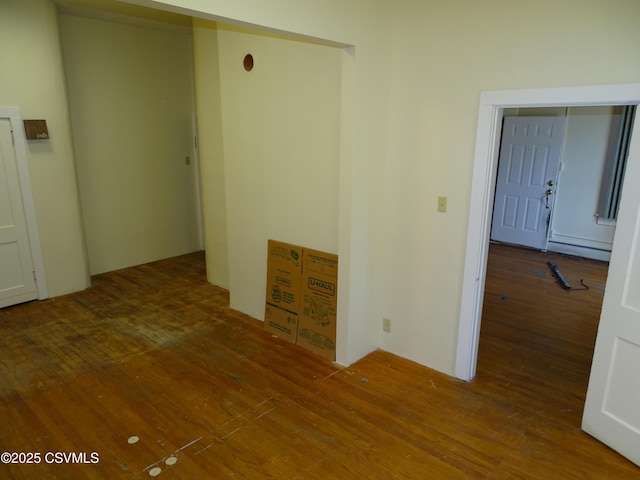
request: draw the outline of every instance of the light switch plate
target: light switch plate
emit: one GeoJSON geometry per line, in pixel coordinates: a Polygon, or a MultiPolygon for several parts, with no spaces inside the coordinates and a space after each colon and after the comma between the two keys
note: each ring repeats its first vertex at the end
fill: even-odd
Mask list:
{"type": "Polygon", "coordinates": [[[447,209],[447,197],[443,196],[439,196],[438,198],[438,202],[437,211],[442,213],[446,213],[447,209]]]}

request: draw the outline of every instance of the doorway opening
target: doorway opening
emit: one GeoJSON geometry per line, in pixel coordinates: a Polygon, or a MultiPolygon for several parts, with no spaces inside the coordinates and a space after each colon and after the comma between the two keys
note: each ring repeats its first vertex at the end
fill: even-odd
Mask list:
{"type": "Polygon", "coordinates": [[[502,121],[506,110],[516,108],[610,105],[637,105],[640,101],[640,85],[636,84],[588,87],[579,87],[483,92],[480,101],[467,239],[467,243],[463,281],[455,372],[456,377],[465,381],[471,381],[476,374],[480,327],[485,287],[492,215],[502,121]]]}
{"type": "MultiPolygon", "coordinates": [[[[521,118],[513,110],[504,118],[496,177],[495,200],[484,293],[478,364],[484,380],[512,385],[515,390],[528,386],[527,379],[535,379],[538,397],[561,412],[566,429],[580,425],[596,341],[609,265],[605,250],[592,247],[612,245],[617,210],[603,223],[600,217],[603,200],[611,198],[613,189],[603,187],[616,183],[618,203],[629,149],[635,106],[583,106],[558,108],[556,117],[548,116],[551,109],[526,109],[521,118]],[[539,232],[520,228],[515,237],[508,231],[504,234],[505,196],[509,196],[519,208],[537,201],[538,211],[533,212],[539,232]],[[532,131],[551,132],[549,125],[565,135],[561,158],[552,159],[551,155],[536,155],[537,145],[530,146],[534,140],[542,143],[542,152],[553,152],[549,141],[514,135],[514,131],[524,126],[532,131]],[[556,262],[567,268],[573,290],[590,290],[583,292],[569,291],[555,279],[549,264],[556,262]],[[546,211],[546,219],[536,214],[543,210],[545,188],[549,194],[552,187],[554,196],[563,200],[546,211]],[[542,243],[535,246],[522,242],[494,241],[510,235],[517,240],[542,233],[542,243]],[[555,160],[556,177],[547,171],[555,160]],[[557,249],[558,238],[571,241],[557,249]],[[587,241],[599,235],[601,243],[587,241]],[[559,176],[558,164],[564,165],[559,176]],[[562,187],[567,189],[561,197],[562,187]]],[[[520,215],[519,222],[526,223],[526,217],[520,215]]]]}
{"type": "Polygon", "coordinates": [[[492,377],[517,378],[517,372],[525,371],[565,392],[573,385],[573,399],[582,398],[572,408],[582,410],[602,304],[617,210],[607,213],[600,206],[611,203],[618,205],[624,175],[635,106],[582,106],[574,107],[511,109],[504,112],[497,172],[480,341],[479,370],[492,377]],[[550,269],[550,261],[568,269],[567,284],[556,282],[557,274],[550,269]],[[509,350],[508,361],[490,366],[492,359],[509,350]],[[571,293],[567,290],[591,290],[587,293],[571,293]]]}

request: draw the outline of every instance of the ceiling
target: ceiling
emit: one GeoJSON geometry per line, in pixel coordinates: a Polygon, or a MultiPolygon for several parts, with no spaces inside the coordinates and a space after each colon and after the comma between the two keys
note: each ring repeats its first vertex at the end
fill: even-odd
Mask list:
{"type": "Polygon", "coordinates": [[[144,21],[149,21],[169,24],[191,28],[191,17],[174,13],[141,6],[127,3],[117,0],[54,0],[61,12],[64,13],[101,18],[116,18],[127,17],[144,21]]]}

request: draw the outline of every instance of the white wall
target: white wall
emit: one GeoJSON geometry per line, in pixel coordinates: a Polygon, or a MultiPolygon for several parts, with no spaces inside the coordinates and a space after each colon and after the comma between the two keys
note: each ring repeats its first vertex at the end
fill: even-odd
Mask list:
{"type": "Polygon", "coordinates": [[[231,306],[263,320],[266,279],[267,240],[271,238],[333,253],[338,253],[338,207],[341,51],[336,48],[257,34],[228,27],[218,30],[222,111],[223,147],[224,148],[231,306]],[[254,56],[254,68],[249,73],[243,69],[243,59],[248,52],[254,56]]]}
{"type": "Polygon", "coordinates": [[[602,180],[612,138],[616,134],[612,126],[619,123],[620,107],[576,107],[568,109],[561,171],[558,180],[557,193],[552,222],[549,249],[566,253],[581,254],[592,258],[607,259],[612,246],[616,226],[598,223],[596,215],[602,180]]]}
{"type": "Polygon", "coordinates": [[[193,116],[194,112],[193,73],[191,31],[133,25],[71,15],[60,15],[60,24],[70,103],[81,198],[91,274],[96,274],[187,253],[201,249],[197,164],[194,149],[193,116]]]}
{"type": "Polygon", "coordinates": [[[227,225],[227,212],[223,142],[218,42],[217,23],[200,19],[193,19],[193,25],[196,100],[198,116],[198,137],[202,182],[207,188],[203,189],[202,196],[205,236],[206,265],[208,281],[229,290],[229,275],[227,225]]]}
{"type": "Polygon", "coordinates": [[[90,284],[78,194],[65,80],[60,45],[56,9],[52,2],[45,0],[1,0],[0,5],[0,46],[3,73],[0,77],[0,105],[20,108],[23,119],[46,119],[50,140],[27,141],[27,152],[49,296],[57,296],[86,288],[90,284]]]}

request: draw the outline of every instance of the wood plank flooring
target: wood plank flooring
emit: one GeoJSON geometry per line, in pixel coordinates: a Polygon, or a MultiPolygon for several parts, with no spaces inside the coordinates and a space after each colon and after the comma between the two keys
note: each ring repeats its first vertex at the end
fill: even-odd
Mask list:
{"type": "Polygon", "coordinates": [[[40,463],[0,465],[0,479],[267,479],[627,479],[640,477],[637,467],[581,431],[580,422],[606,271],[604,263],[555,257],[569,282],[583,278],[591,290],[564,292],[550,276],[544,254],[494,245],[491,250],[477,379],[466,384],[380,350],[345,369],[262,331],[262,323],[228,308],[228,292],[206,283],[203,252],[96,276],[90,289],[80,293],[0,310],[0,451],[40,453],[40,463]],[[84,463],[66,463],[71,452],[84,463]]]}

